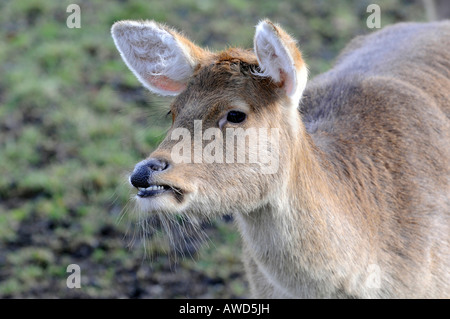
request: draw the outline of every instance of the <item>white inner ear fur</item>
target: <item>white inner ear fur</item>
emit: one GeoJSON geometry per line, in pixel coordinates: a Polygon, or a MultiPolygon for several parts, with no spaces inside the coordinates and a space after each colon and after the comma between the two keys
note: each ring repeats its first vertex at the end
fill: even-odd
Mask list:
{"type": "Polygon", "coordinates": [[[298,103],[302,93],[306,85],[307,77],[307,70],[304,64],[299,71],[296,69],[295,62],[290,51],[285,45],[271,25],[264,21],[262,21],[257,26],[254,41],[254,48],[259,64],[261,71],[260,76],[269,76],[276,82],[284,81],[284,87],[288,96],[292,99],[294,103],[298,103]]]}
{"type": "Polygon", "coordinates": [[[195,63],[188,53],[188,50],[170,33],[153,21],[123,21],[115,23],[112,27],[111,32],[116,46],[126,64],[144,86],[156,93],[164,95],[176,95],[184,88],[184,84],[188,78],[192,75],[195,63]],[[157,80],[161,78],[161,83],[157,80]]]}

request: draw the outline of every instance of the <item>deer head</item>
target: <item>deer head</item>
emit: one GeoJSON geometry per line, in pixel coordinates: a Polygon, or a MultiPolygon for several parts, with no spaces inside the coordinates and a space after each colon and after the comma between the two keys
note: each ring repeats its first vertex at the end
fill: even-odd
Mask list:
{"type": "Polygon", "coordinates": [[[294,155],[290,145],[298,143],[299,131],[303,128],[297,108],[307,77],[307,69],[294,40],[277,25],[265,20],[257,25],[254,40],[254,51],[232,48],[216,53],[200,48],[171,28],[152,21],[123,21],[115,23],[111,29],[114,41],[125,63],[145,87],[156,94],[176,96],[170,108],[173,123],[166,137],[156,150],[145,160],[137,164],[129,182],[138,189],[136,200],[142,211],[184,212],[207,214],[220,214],[238,211],[248,213],[283,194],[291,169],[291,160],[294,155]]]}

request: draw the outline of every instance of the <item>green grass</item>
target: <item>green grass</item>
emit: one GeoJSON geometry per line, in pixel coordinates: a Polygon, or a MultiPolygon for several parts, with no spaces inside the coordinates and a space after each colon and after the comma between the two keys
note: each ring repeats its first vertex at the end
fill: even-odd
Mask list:
{"type": "MultiPolygon", "coordinates": [[[[153,263],[144,259],[140,242],[128,249],[127,217],[118,222],[131,195],[125,178],[136,163],[148,155],[160,142],[169,126],[164,110],[171,100],[156,97],[146,92],[121,60],[109,34],[112,23],[121,19],[155,19],[181,30],[199,45],[220,49],[230,45],[251,48],[255,24],[265,16],[280,23],[297,38],[308,63],[312,76],[328,69],[336,55],[354,35],[372,32],[365,27],[365,9],[371,1],[301,1],[183,0],[161,1],[136,0],[122,1],[76,1],[81,6],[81,29],[66,28],[66,6],[75,1],[12,1],[0,2],[0,135],[0,297],[162,297],[187,296],[173,287],[197,284],[205,288],[192,289],[189,296],[240,297],[248,294],[240,260],[239,236],[232,225],[218,221],[210,232],[211,244],[203,248],[197,257],[184,259],[177,267],[171,266],[165,255],[165,243],[158,241],[150,242],[150,251],[161,256],[153,263]],[[82,268],[85,288],[78,292],[70,291],[65,287],[65,269],[69,263],[79,263],[82,268]],[[222,284],[210,285],[203,282],[207,278],[219,278],[222,284]],[[140,295],[129,289],[139,285],[140,295]],[[133,279],[134,273],[139,273],[139,283],[133,279]],[[159,274],[169,277],[166,281],[159,274]]],[[[420,5],[410,1],[380,0],[383,24],[406,20],[424,20],[424,13],[420,5]]]]}

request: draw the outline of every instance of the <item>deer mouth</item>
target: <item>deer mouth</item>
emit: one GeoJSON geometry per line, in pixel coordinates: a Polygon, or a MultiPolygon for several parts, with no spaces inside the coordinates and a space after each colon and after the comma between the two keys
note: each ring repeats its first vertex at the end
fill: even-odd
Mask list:
{"type": "Polygon", "coordinates": [[[182,197],[183,193],[181,189],[172,186],[164,185],[150,185],[149,187],[145,188],[140,188],[142,187],[137,188],[138,190],[137,196],[141,198],[147,198],[156,196],[168,193],[172,193],[176,198],[182,197]]]}

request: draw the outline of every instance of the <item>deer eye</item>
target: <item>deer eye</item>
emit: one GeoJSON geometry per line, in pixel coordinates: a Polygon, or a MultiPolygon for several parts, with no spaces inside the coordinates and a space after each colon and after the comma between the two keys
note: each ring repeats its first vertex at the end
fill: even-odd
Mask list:
{"type": "Polygon", "coordinates": [[[239,123],[243,122],[246,118],[246,114],[242,112],[233,110],[231,111],[229,111],[227,115],[227,121],[231,123],[239,123]]]}

